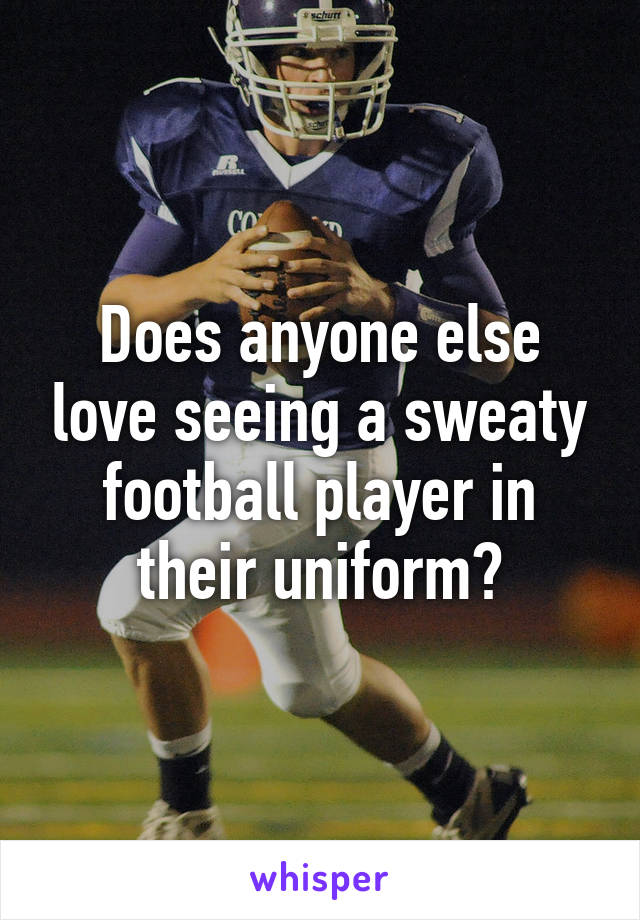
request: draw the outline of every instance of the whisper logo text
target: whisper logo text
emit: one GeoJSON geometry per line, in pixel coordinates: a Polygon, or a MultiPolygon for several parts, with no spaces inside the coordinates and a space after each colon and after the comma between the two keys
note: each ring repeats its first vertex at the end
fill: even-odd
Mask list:
{"type": "Polygon", "coordinates": [[[250,872],[250,878],[256,892],[318,892],[330,892],[332,900],[337,900],[339,894],[351,890],[359,892],[380,892],[382,881],[389,873],[385,871],[376,871],[372,873],[361,871],[354,873],[352,877],[345,871],[309,871],[309,866],[306,862],[302,864],[302,871],[296,872],[288,869],[286,861],[281,861],[279,870],[268,872],[250,872]]]}

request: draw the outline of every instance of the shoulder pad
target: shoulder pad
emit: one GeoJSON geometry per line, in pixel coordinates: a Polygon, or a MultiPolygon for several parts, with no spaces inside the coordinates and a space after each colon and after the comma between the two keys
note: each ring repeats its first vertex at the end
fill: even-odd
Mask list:
{"type": "Polygon", "coordinates": [[[407,115],[429,120],[429,124],[441,126],[447,130],[451,130],[455,133],[467,134],[485,130],[484,126],[464,113],[444,105],[425,103],[417,103],[406,106],[407,115]]]}
{"type": "Polygon", "coordinates": [[[459,125],[465,120],[466,116],[462,113],[451,108],[433,104],[423,103],[409,106],[409,113],[412,114],[417,111],[430,111],[439,112],[443,114],[451,116],[459,125]]]}
{"type": "Polygon", "coordinates": [[[180,83],[200,84],[202,81],[200,77],[188,78],[183,77],[181,78],[174,78],[158,83],[153,86],[148,88],[143,91],[143,95],[148,95],[156,90],[173,84],[180,83]]]}
{"type": "Polygon", "coordinates": [[[434,139],[436,144],[442,143],[455,146],[462,150],[468,150],[483,144],[487,133],[486,127],[463,113],[448,107],[435,104],[422,103],[406,106],[409,117],[423,120],[428,126],[429,135],[434,139]]]}
{"type": "Polygon", "coordinates": [[[168,143],[181,140],[198,130],[206,111],[217,112],[219,108],[227,105],[224,85],[214,83],[196,77],[169,79],[147,89],[127,106],[125,114],[126,129],[129,134],[133,134],[141,144],[168,143]]]}

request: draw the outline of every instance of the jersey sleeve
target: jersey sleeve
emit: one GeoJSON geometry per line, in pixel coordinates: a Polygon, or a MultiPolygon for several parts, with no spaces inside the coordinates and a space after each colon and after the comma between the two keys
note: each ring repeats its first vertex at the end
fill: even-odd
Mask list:
{"type": "Polygon", "coordinates": [[[116,151],[116,161],[119,171],[138,194],[140,207],[145,211],[171,224],[179,223],[163,198],[157,182],[152,163],[151,146],[144,141],[149,133],[150,114],[137,102],[132,104],[126,109],[121,122],[116,151]]]}
{"type": "Polygon", "coordinates": [[[439,202],[429,221],[424,237],[424,249],[428,258],[433,258],[449,251],[474,232],[478,221],[485,214],[499,201],[502,191],[502,176],[496,151],[486,129],[481,128],[473,145],[459,161],[453,170],[439,202]]]}
{"type": "MultiPolygon", "coordinates": [[[[416,291],[398,283],[391,285],[396,303],[394,322],[408,321],[416,326],[419,352],[430,360],[438,361],[437,343],[439,327],[446,321],[455,321],[465,328],[469,303],[476,303],[480,309],[509,320],[509,314],[501,293],[491,273],[476,249],[473,235],[469,235],[451,250],[437,258],[425,260],[424,270],[427,277],[423,279],[421,291],[416,291]]],[[[457,365],[457,370],[465,372],[468,363],[464,360],[457,365]]]]}
{"type": "Polygon", "coordinates": [[[502,294],[491,272],[476,247],[474,236],[470,234],[451,250],[435,259],[424,259],[421,268],[422,290],[444,301],[462,304],[477,302],[480,309],[508,318],[509,314],[502,294]]]}
{"type": "Polygon", "coordinates": [[[192,262],[190,240],[182,228],[145,212],[123,247],[109,276],[109,281],[128,274],[140,274],[158,276],[168,274],[186,267],[192,262]]]}

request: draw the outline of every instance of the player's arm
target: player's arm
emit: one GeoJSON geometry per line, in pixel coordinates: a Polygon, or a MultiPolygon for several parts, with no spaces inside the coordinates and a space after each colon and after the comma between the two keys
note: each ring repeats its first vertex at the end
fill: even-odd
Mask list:
{"type": "Polygon", "coordinates": [[[454,369],[490,383],[501,382],[513,368],[513,345],[508,312],[498,287],[476,248],[473,234],[479,220],[499,201],[502,191],[502,177],[497,154],[486,129],[468,124],[473,134],[473,145],[456,166],[426,227],[422,253],[415,262],[423,279],[420,293],[409,292],[399,284],[394,285],[396,296],[396,319],[411,319],[416,322],[419,340],[423,341],[424,351],[428,356],[436,343],[439,326],[445,320],[455,320],[468,335],[474,333],[482,359],[478,361],[463,358],[454,369]],[[487,339],[487,328],[490,324],[500,332],[500,361],[488,360],[486,352],[492,348],[487,339]],[[471,303],[477,304],[477,328],[470,329],[474,314],[468,309],[471,303]]]}
{"type": "Polygon", "coordinates": [[[131,335],[143,321],[155,321],[163,327],[175,320],[183,319],[207,303],[223,303],[231,301],[253,308],[255,303],[247,291],[273,289],[273,282],[254,277],[249,271],[279,264],[278,257],[266,252],[247,252],[248,247],[269,232],[265,226],[255,227],[235,235],[209,258],[175,271],[170,268],[185,260],[188,249],[183,230],[148,213],[142,219],[125,245],[116,263],[110,279],[101,295],[97,319],[98,330],[102,332],[102,306],[116,304],[125,306],[129,310],[131,335]]]}
{"type": "Polygon", "coordinates": [[[123,305],[129,310],[132,335],[142,322],[150,320],[165,326],[172,321],[183,319],[206,303],[225,303],[231,300],[250,309],[256,305],[248,292],[270,288],[273,283],[249,275],[250,270],[280,264],[273,254],[247,251],[248,247],[269,231],[265,226],[241,232],[205,260],[193,263],[191,232],[183,227],[167,202],[165,183],[170,185],[171,166],[165,166],[169,179],[158,166],[157,152],[177,149],[199,112],[200,96],[197,91],[185,97],[185,85],[173,85],[164,89],[159,88],[133,102],[124,113],[117,145],[116,160],[120,172],[137,193],[144,216],[125,245],[100,299],[97,322],[101,331],[103,306],[109,304],[123,305]]]}
{"type": "Polygon", "coordinates": [[[319,233],[308,245],[322,254],[316,258],[288,262],[286,271],[324,275],[326,280],[288,290],[289,298],[323,297],[324,302],[300,314],[301,321],[331,319],[335,311],[389,323],[407,321],[415,324],[418,332],[418,344],[421,354],[429,360],[439,361],[437,342],[439,328],[445,321],[454,321],[460,324],[467,337],[472,319],[468,307],[469,302],[477,303],[475,338],[482,358],[478,361],[461,360],[448,367],[490,383],[501,382],[510,372],[513,366],[511,329],[507,311],[494,279],[477,251],[472,236],[467,237],[451,250],[432,259],[423,259],[429,293],[416,293],[399,284],[390,285],[368,274],[357,261],[349,243],[316,221],[319,233]],[[486,338],[487,326],[500,321],[505,357],[499,361],[490,361],[484,353],[495,345],[486,338]]]}
{"type": "Polygon", "coordinates": [[[388,285],[367,274],[357,262],[349,244],[318,223],[320,240],[313,239],[310,245],[325,258],[296,263],[290,270],[325,275],[326,281],[289,291],[289,297],[327,297],[325,302],[301,315],[301,319],[319,319],[337,308],[347,313],[390,322],[409,321],[416,325],[420,353],[429,360],[441,361],[438,351],[438,332],[443,322],[456,321],[465,333],[465,342],[473,331],[481,360],[460,359],[455,365],[447,362],[447,366],[490,383],[501,382],[513,367],[512,339],[507,310],[496,284],[474,245],[473,233],[478,220],[498,202],[502,189],[502,178],[496,153],[486,130],[478,127],[473,138],[474,144],[454,169],[425,230],[423,251],[415,253],[415,268],[420,270],[423,280],[422,290],[416,293],[399,283],[388,285]],[[499,360],[489,360],[486,351],[496,351],[487,338],[489,324],[497,324],[491,329],[492,335],[500,332],[499,360]],[[469,303],[478,303],[477,313],[469,312],[469,303]]]}
{"type": "Polygon", "coordinates": [[[423,289],[417,293],[399,284],[392,285],[395,295],[395,321],[410,321],[417,326],[419,345],[423,354],[437,360],[437,340],[439,327],[448,320],[459,323],[465,334],[465,344],[471,331],[472,316],[468,304],[478,304],[475,338],[482,361],[472,361],[464,358],[449,367],[489,383],[498,383],[505,379],[513,367],[513,342],[508,312],[501,294],[491,273],[476,248],[474,238],[470,235],[444,254],[424,261],[421,267],[423,278],[423,289]],[[489,360],[484,353],[494,350],[495,343],[487,340],[487,326],[498,323],[492,327],[492,333],[498,333],[503,354],[500,360],[489,360]]]}

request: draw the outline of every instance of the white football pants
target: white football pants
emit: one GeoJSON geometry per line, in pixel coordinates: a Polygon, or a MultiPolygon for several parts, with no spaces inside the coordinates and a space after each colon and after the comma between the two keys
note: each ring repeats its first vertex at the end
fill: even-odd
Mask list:
{"type": "MultiPolygon", "coordinates": [[[[345,541],[350,548],[370,533],[377,523],[364,520],[354,522],[345,515],[327,523],[327,536],[316,536],[316,481],[329,478],[341,480],[346,495],[346,461],[357,460],[357,501],[361,505],[365,484],[374,477],[390,481],[396,476],[396,455],[393,441],[368,449],[338,452],[333,458],[318,458],[314,453],[261,442],[242,443],[232,437],[222,443],[206,442],[205,459],[215,461],[215,479],[224,478],[233,485],[243,479],[265,482],[266,460],[295,460],[295,504],[299,520],[242,521],[233,516],[223,521],[183,520],[160,539],[168,541],[170,556],[183,560],[187,568],[195,558],[209,558],[217,564],[222,557],[256,559],[255,573],[250,573],[247,600],[198,600],[187,594],[186,599],[150,600],[142,597],[136,554],[122,558],[105,579],[98,602],[98,616],[103,627],[111,634],[138,641],[175,641],[185,639],[196,624],[218,605],[240,625],[253,645],[261,665],[263,683],[270,698],[280,708],[300,716],[324,716],[336,711],[356,693],[361,679],[360,659],[345,633],[338,600],[280,600],[274,592],[274,558],[336,558],[338,542],[345,541]],[[220,542],[230,542],[230,551],[220,552],[220,542]]],[[[158,557],[158,540],[149,547],[152,558],[158,557]]]]}

